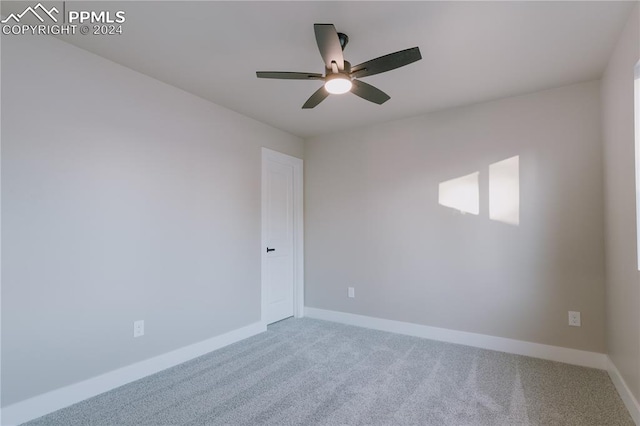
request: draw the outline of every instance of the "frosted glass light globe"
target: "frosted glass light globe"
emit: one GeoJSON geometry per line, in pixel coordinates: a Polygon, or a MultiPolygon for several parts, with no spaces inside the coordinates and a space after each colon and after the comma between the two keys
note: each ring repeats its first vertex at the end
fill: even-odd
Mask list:
{"type": "Polygon", "coordinates": [[[325,88],[329,93],[334,94],[342,94],[347,92],[351,90],[352,84],[349,78],[341,75],[338,75],[326,81],[325,88]]]}

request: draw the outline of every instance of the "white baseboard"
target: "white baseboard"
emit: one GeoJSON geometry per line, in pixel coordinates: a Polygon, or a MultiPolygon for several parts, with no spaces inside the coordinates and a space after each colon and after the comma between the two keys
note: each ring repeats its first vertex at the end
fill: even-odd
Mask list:
{"type": "Polygon", "coordinates": [[[628,387],[617,368],[611,359],[607,355],[607,371],[617,390],[635,423],[636,425],[640,426],[640,404],[628,387]]]}
{"type": "Polygon", "coordinates": [[[607,366],[607,358],[605,354],[529,342],[468,332],[459,331],[416,324],[353,314],[307,307],[305,307],[305,316],[312,318],[336,322],[384,331],[391,332],[469,346],[521,355],[605,370],[607,366]]]}
{"type": "Polygon", "coordinates": [[[115,370],[90,379],[61,388],[46,393],[8,406],[2,409],[0,425],[11,426],[32,420],[52,412],[134,381],[198,357],[210,352],[260,333],[266,331],[266,326],[261,321],[221,335],[115,370]]]}

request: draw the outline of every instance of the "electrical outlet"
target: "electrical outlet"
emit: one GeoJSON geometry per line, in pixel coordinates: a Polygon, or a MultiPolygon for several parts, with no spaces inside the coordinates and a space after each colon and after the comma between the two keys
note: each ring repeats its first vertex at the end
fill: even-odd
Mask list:
{"type": "Polygon", "coordinates": [[[139,337],[144,335],[144,320],[137,320],[139,321],[134,321],[134,330],[133,337],[139,337]]]}
{"type": "Polygon", "coordinates": [[[348,297],[351,298],[355,298],[355,294],[354,287],[348,287],[348,297]]]}
{"type": "Polygon", "coordinates": [[[569,326],[573,326],[580,327],[581,325],[581,321],[580,312],[576,311],[569,311],[568,314],[568,320],[569,326]]]}

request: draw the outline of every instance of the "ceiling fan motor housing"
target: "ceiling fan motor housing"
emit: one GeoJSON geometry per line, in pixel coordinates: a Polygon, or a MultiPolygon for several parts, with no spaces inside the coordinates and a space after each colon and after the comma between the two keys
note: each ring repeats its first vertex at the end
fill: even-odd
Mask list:
{"type": "MultiPolygon", "coordinates": [[[[349,76],[351,72],[351,65],[348,61],[344,60],[344,68],[341,72],[339,69],[336,73],[345,74],[349,76]]],[[[326,71],[325,76],[330,76],[331,74],[335,74],[334,70],[327,68],[326,71]]],[[[331,64],[335,66],[335,62],[331,64]]]]}

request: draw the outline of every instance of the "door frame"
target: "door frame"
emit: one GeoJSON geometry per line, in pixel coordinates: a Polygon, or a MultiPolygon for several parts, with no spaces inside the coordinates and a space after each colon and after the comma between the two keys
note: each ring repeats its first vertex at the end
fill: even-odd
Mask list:
{"type": "Polygon", "coordinates": [[[266,327],[266,280],[265,275],[267,258],[266,253],[267,240],[266,229],[266,215],[267,187],[266,183],[267,171],[266,165],[269,160],[292,166],[293,170],[293,243],[294,292],[293,296],[294,306],[294,318],[300,318],[304,317],[304,246],[303,223],[303,160],[263,147],[262,148],[261,191],[261,309],[261,321],[266,327]]]}

